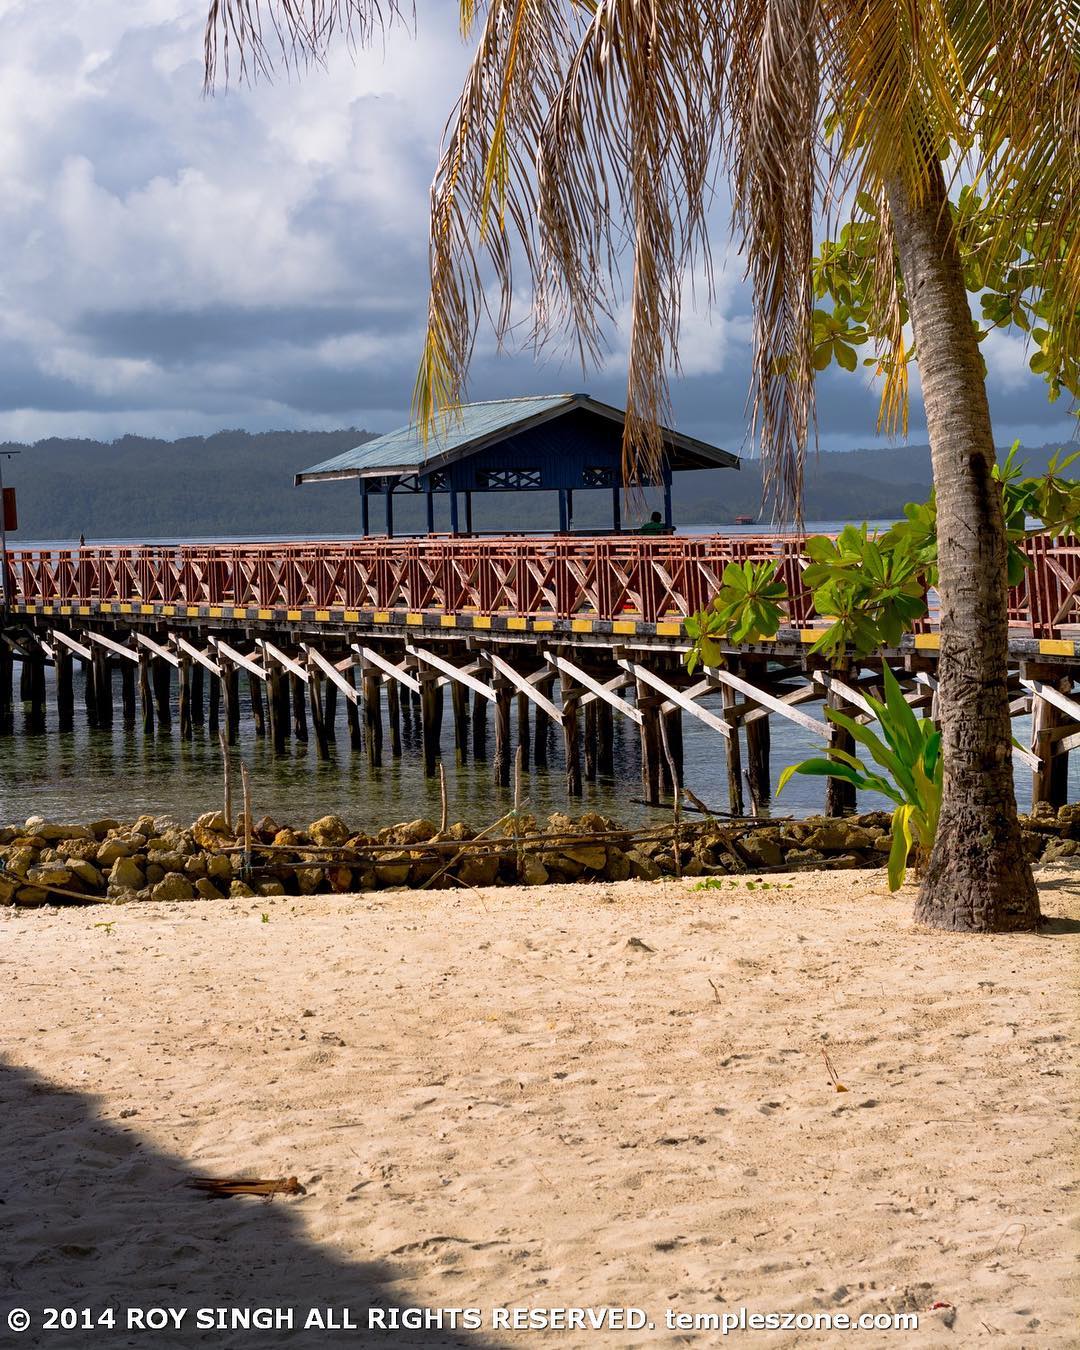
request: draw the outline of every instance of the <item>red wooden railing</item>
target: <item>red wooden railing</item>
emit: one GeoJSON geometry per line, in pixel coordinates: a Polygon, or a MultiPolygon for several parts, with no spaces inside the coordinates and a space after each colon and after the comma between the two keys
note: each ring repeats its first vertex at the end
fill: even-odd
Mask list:
{"type": "MultiPolygon", "coordinates": [[[[789,618],[794,627],[809,623],[813,610],[800,576],[806,560],[801,536],[764,535],[665,537],[440,538],[370,539],[347,543],[307,542],[13,550],[8,554],[13,603],[90,603],[94,601],[277,608],[360,609],[461,612],[539,617],[616,619],[631,616],[650,622],[685,616],[702,607],[716,593],[724,567],[731,561],[776,559],[790,595],[789,618]]],[[[1051,638],[1080,622],[1080,540],[1035,538],[1026,545],[1033,564],[1010,596],[1010,624],[1032,637],[1051,638]]]]}

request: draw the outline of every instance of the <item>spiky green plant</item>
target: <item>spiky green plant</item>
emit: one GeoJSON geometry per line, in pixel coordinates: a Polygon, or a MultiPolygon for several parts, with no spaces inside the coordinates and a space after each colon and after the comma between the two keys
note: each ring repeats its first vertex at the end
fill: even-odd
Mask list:
{"type": "Polygon", "coordinates": [[[882,731],[881,737],[846,714],[826,708],[826,717],[847,731],[885,773],[872,772],[855,755],[831,746],[827,758],[813,757],[784,769],[779,781],[778,794],[796,773],[809,776],[832,777],[847,781],[859,789],[877,791],[895,803],[892,819],[892,842],[888,860],[888,884],[891,892],[903,885],[912,844],[916,845],[916,871],[920,870],[931,851],[936,833],[942,798],[941,734],[931,720],[917,717],[904,698],[900,686],[888,665],[883,666],[885,702],[866,696],[882,731]]]}

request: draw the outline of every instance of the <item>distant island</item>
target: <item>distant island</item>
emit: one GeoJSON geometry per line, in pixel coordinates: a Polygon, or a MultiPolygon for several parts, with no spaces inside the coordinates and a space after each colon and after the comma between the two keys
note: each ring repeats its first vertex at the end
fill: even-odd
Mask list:
{"type": "MultiPolygon", "coordinates": [[[[347,428],[322,432],[281,431],[252,434],[234,430],[170,441],[128,435],[110,443],[84,439],[47,439],[31,445],[8,443],[0,447],[23,452],[6,466],[5,480],[18,488],[19,531],[8,539],[12,548],[31,540],[140,538],[346,534],[359,532],[359,491],[354,481],[293,487],[293,473],[373,437],[376,433],[347,428]]],[[[806,520],[873,520],[900,517],[906,502],[926,499],[932,480],[927,446],[895,446],[811,455],[806,468],[806,520]]],[[[738,515],[759,519],[761,492],[760,464],[744,458],[741,472],[719,470],[678,475],[674,490],[675,517],[678,525],[730,525],[738,515]]],[[[476,529],[555,527],[558,511],[538,509],[536,495],[499,494],[474,498],[476,529]]],[[[610,521],[610,498],[607,490],[575,495],[575,525],[604,525],[610,521]]],[[[423,513],[421,501],[395,499],[395,521],[400,531],[422,529],[423,513]]],[[[1043,469],[1058,445],[1027,448],[1024,453],[1032,473],[1043,469]]],[[[372,524],[377,529],[382,515],[376,507],[372,524]]]]}

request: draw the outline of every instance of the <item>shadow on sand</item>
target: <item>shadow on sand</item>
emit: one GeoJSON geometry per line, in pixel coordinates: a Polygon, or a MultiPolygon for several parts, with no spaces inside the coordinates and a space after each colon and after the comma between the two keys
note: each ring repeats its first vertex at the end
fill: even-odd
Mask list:
{"type": "Polygon", "coordinates": [[[295,1347],[382,1346],[494,1350],[495,1343],[480,1333],[458,1330],[367,1330],[366,1309],[415,1306],[391,1267],[377,1263],[345,1264],[304,1237],[299,1215],[305,1200],[209,1199],[184,1185],[194,1175],[183,1159],[156,1150],[135,1131],[101,1119],[92,1097],[58,1088],[26,1071],[0,1062],[0,1156],[4,1161],[4,1180],[0,1192],[0,1347],[46,1346],[101,1350],[131,1346],[295,1347]],[[293,1308],[295,1329],[200,1330],[194,1325],[197,1308],[293,1308]],[[116,1329],[42,1330],[42,1307],[114,1309],[116,1329]],[[127,1308],[189,1308],[180,1331],[128,1330],[127,1308]],[[358,1330],[303,1329],[309,1308],[352,1309],[358,1330]],[[18,1307],[32,1313],[32,1328],[19,1336],[9,1331],[8,1313],[18,1307]]]}

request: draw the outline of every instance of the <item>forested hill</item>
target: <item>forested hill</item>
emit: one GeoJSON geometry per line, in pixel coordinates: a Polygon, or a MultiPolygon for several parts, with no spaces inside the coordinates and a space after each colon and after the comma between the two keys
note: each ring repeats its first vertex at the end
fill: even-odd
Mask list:
{"type": "MultiPolygon", "coordinates": [[[[359,530],[359,493],[353,482],[292,487],[295,472],[369,439],[372,434],[354,428],[327,432],[220,433],[169,442],[130,435],[111,443],[53,439],[30,445],[2,445],[23,452],[5,463],[5,481],[17,487],[20,529],[10,542],[65,539],[149,539],[166,537],[350,534],[359,530]]],[[[812,455],[806,468],[806,520],[878,519],[899,517],[907,501],[926,499],[931,481],[928,448],[901,446],[812,455]]],[[[738,515],[757,515],[760,502],[760,465],[746,459],[740,472],[721,470],[678,475],[674,489],[675,513],[678,524],[725,524],[738,515]]],[[[515,494],[476,496],[476,528],[554,528],[558,513],[554,501],[515,494]]],[[[606,524],[610,518],[610,496],[606,491],[575,494],[575,525],[606,524]]],[[[395,503],[395,521],[401,530],[421,527],[422,503],[398,498],[395,503]]],[[[1044,445],[1023,452],[1031,471],[1042,469],[1057,447],[1044,445]]],[[[372,526],[382,528],[382,505],[373,504],[372,526]]],[[[446,528],[445,501],[437,524],[446,528]]]]}

